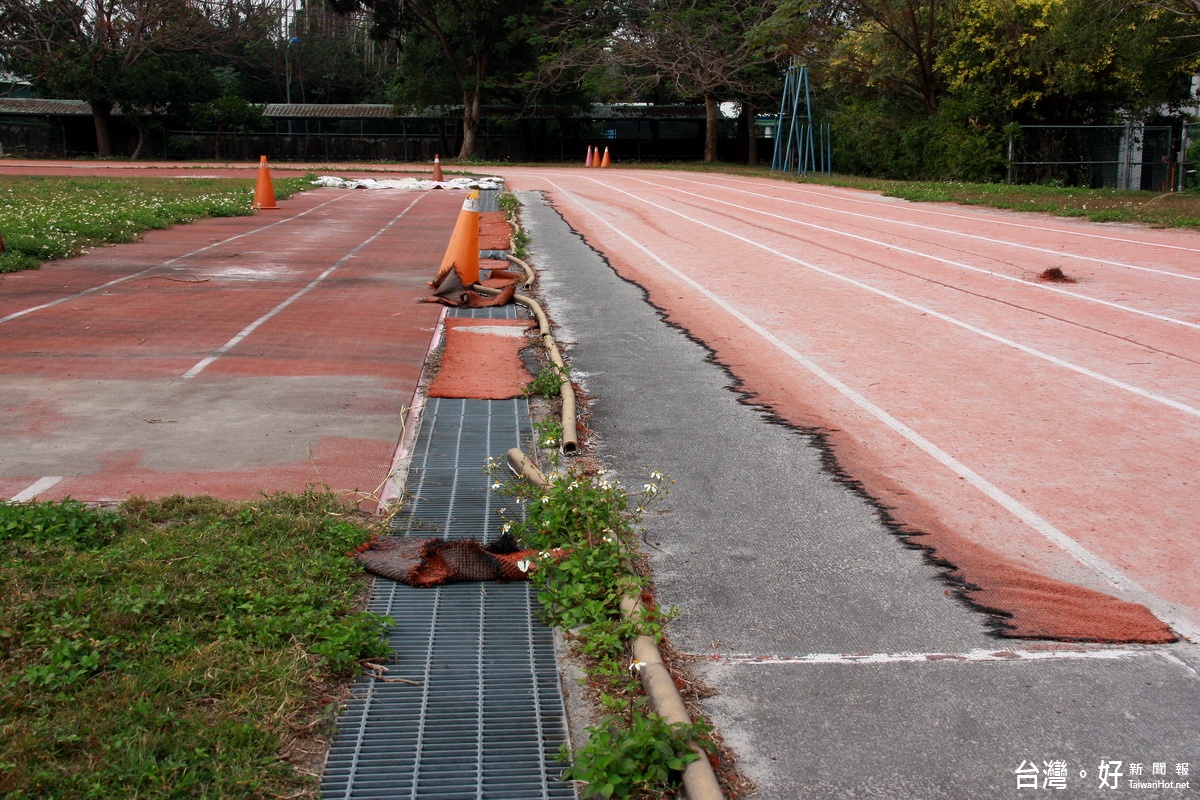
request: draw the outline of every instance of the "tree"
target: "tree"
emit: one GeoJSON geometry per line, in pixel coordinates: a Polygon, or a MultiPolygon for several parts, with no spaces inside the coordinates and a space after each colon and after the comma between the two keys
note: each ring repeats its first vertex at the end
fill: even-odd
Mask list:
{"type": "MultiPolygon", "coordinates": [[[[531,58],[523,25],[525,15],[540,9],[539,0],[472,0],[466,3],[455,0],[331,0],[330,7],[343,14],[366,9],[372,14],[372,36],[380,40],[393,40],[403,52],[426,64],[425,56],[436,50],[440,55],[448,77],[458,92],[463,106],[463,137],[458,156],[462,158],[473,156],[477,149],[484,96],[507,81],[513,81],[525,68],[513,66],[531,58]]],[[[439,76],[425,72],[407,76],[413,80],[438,82],[439,76]]]]}
{"type": "Polygon", "coordinates": [[[147,80],[156,76],[153,70],[141,69],[143,61],[174,54],[216,54],[241,36],[260,37],[272,18],[265,8],[246,0],[215,6],[183,0],[7,0],[0,11],[0,46],[20,71],[29,76],[44,94],[86,100],[92,107],[99,156],[112,156],[109,122],[114,107],[124,98],[137,98],[146,108],[154,106],[147,80]]]}
{"type": "Polygon", "coordinates": [[[836,17],[843,29],[830,66],[843,74],[841,80],[855,81],[914,99],[928,112],[936,112],[943,92],[942,78],[935,65],[943,47],[959,0],[844,0],[836,17]]]}
{"type": "Polygon", "coordinates": [[[939,56],[937,67],[950,94],[970,101],[994,125],[1006,122],[1105,123],[1121,118],[1139,118],[1187,100],[1191,79],[1200,63],[1185,40],[1186,24],[1179,16],[1146,4],[1109,0],[1098,3],[1081,0],[1024,0],[1015,3],[992,0],[964,0],[949,44],[939,56]]]}
{"type": "Polygon", "coordinates": [[[683,99],[700,98],[706,107],[705,162],[716,161],[718,106],[721,95],[746,97],[759,90],[764,74],[756,69],[771,61],[776,52],[754,33],[773,15],[773,0],[627,0],[611,4],[601,1],[566,5],[549,36],[556,53],[542,64],[542,85],[557,85],[568,79],[583,80],[585,75],[602,75],[607,82],[615,83],[629,100],[656,89],[667,88],[683,99]]]}

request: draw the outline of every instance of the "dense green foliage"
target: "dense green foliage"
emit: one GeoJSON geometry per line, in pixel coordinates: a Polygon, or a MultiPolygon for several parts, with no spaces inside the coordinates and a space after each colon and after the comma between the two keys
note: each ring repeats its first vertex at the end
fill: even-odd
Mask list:
{"type": "Polygon", "coordinates": [[[678,0],[328,0],[332,10],[357,17],[340,19],[326,11],[305,11],[293,20],[297,36],[284,35],[256,2],[221,13],[172,0],[148,6],[127,0],[93,0],[119,26],[99,27],[83,0],[15,0],[0,7],[0,47],[11,70],[30,76],[46,95],[87,99],[94,106],[100,154],[105,154],[104,123],[116,105],[144,133],[167,124],[200,124],[212,131],[258,128],[257,105],[291,96],[299,102],[391,102],[407,110],[452,106],[462,108],[461,159],[474,155],[486,104],[513,105],[605,102],[704,103],[708,110],[706,161],[716,157],[717,104],[732,100],[751,110],[777,109],[784,70],[793,58],[811,68],[817,119],[834,124],[835,162],[839,171],[909,179],[997,180],[1004,177],[1007,141],[1015,125],[1179,122],[1196,101],[1190,98],[1192,76],[1200,71],[1200,13],[1192,0],[713,0],[700,4],[678,0]]]}
{"type": "MultiPolygon", "coordinates": [[[[1200,31],[1200,17],[1175,13],[1159,4],[1079,0],[850,0],[834,25],[813,26],[827,34],[820,42],[808,41],[793,49],[811,60],[819,107],[835,125],[835,163],[840,171],[906,179],[998,180],[1005,177],[1006,142],[1014,124],[1086,125],[1165,120],[1189,102],[1191,76],[1200,69],[1195,37],[1200,31]]],[[[824,9],[817,3],[809,20],[819,19],[824,9]]]]}
{"type": "Polygon", "coordinates": [[[290,743],[310,735],[323,717],[321,699],[333,679],[356,671],[361,658],[386,654],[383,617],[358,611],[361,569],[346,554],[371,535],[353,513],[328,493],[313,491],[242,504],[178,496],[154,502],[133,500],[114,511],[92,509],[75,502],[0,505],[0,797],[149,798],[293,796],[314,786],[313,779],[297,773],[283,756],[290,743]]]}

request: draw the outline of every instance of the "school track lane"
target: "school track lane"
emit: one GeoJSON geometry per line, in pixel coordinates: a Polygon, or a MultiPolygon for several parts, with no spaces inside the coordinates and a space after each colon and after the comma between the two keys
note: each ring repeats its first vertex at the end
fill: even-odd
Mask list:
{"type": "Polygon", "coordinates": [[[5,277],[0,289],[0,405],[0,491],[8,498],[34,487],[42,499],[118,500],[133,495],[204,493],[241,500],[321,483],[341,492],[358,492],[367,505],[387,477],[402,430],[402,414],[413,396],[440,307],[421,303],[462,204],[459,192],[344,191],[323,189],[306,192],[250,217],[210,220],[148,233],[143,242],[95,249],[88,255],[5,277]],[[190,378],[183,376],[216,355],[190,378]]]}

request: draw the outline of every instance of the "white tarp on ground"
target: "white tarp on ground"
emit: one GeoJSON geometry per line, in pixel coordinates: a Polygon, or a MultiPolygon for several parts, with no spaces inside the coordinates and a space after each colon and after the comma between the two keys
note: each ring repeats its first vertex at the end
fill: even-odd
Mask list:
{"type": "Polygon", "coordinates": [[[461,177],[439,182],[431,180],[413,178],[377,180],[368,178],[351,180],[330,176],[322,176],[313,181],[314,185],[331,188],[395,189],[406,190],[427,190],[439,188],[448,189],[474,189],[487,190],[502,189],[504,179],[497,177],[469,178],[461,177]]]}

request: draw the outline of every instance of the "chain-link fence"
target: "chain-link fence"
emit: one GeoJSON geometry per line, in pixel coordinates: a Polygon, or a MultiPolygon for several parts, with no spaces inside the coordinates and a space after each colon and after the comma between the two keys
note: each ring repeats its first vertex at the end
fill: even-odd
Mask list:
{"type": "MultiPolygon", "coordinates": [[[[1179,156],[1187,153],[1187,147],[1176,150],[1173,127],[1128,124],[1101,126],[1053,126],[1027,125],[1009,139],[1009,182],[1023,184],[1053,184],[1070,186],[1158,191],[1177,190],[1190,165],[1179,156]]],[[[1189,133],[1185,125],[1185,136],[1196,136],[1199,132],[1189,133]]]]}

